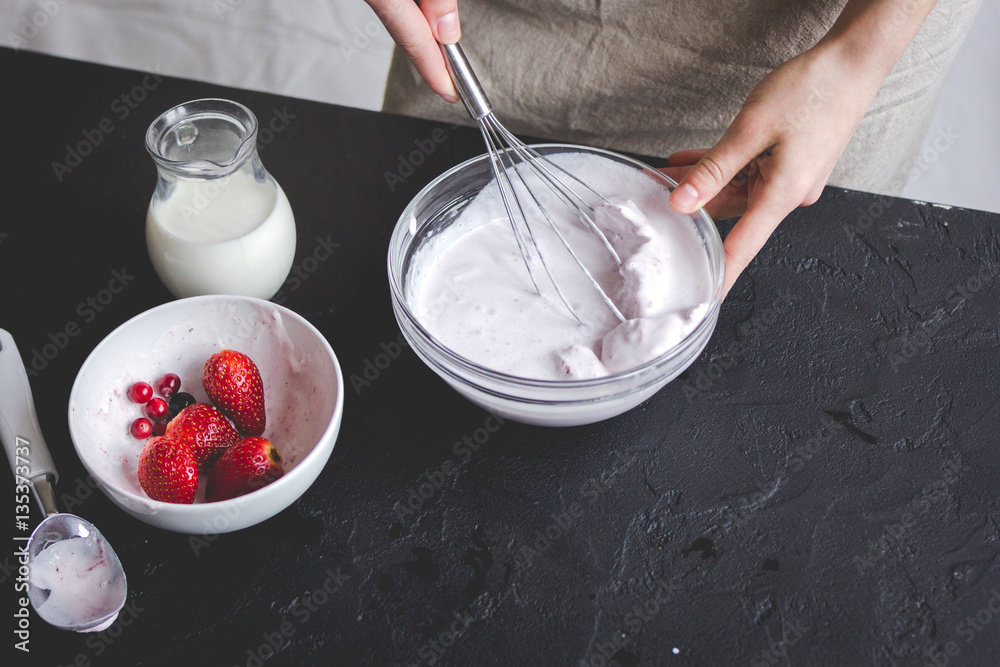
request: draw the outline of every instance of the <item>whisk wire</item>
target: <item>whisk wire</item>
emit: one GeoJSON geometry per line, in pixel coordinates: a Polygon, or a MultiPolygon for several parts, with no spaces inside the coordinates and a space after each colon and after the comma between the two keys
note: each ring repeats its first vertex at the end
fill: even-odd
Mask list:
{"type": "Polygon", "coordinates": [[[584,323],[559,287],[543,254],[509,176],[509,170],[519,175],[515,164],[506,149],[502,147],[494,133],[495,118],[489,113],[479,119],[480,129],[488,148],[491,164],[505,210],[512,228],[518,247],[536,292],[541,293],[526,244],[510,205],[510,198],[513,200],[549,280],[563,303],[580,325],[584,323]],[[508,158],[508,164],[504,164],[504,157],[508,158]]]}
{"type": "Polygon", "coordinates": [[[592,206],[552,171],[557,170],[575,181],[605,202],[612,205],[608,199],[575,176],[518,139],[500,124],[499,128],[504,138],[516,152],[520,154],[524,163],[541,179],[549,185],[552,189],[576,214],[595,235],[602,241],[604,246],[612,256],[618,266],[622,266],[622,260],[606,236],[586,210],[595,211],[592,206]],[[576,199],[579,203],[575,205],[569,195],[576,199]]]}
{"type": "MultiPolygon", "coordinates": [[[[528,159],[516,164],[511,161],[511,167],[538,210],[544,218],[563,246],[596,290],[603,301],[617,318],[623,323],[626,319],[605,292],[591,272],[579,257],[547,209],[539,200],[535,192],[529,185],[519,167],[527,166],[538,178],[545,178],[533,162],[528,159]]],[[[570,310],[575,313],[553,277],[547,263],[542,262],[556,291],[570,310]]],[[[541,259],[541,251],[522,208],[521,213],[527,227],[541,259]]],[[[569,197],[551,182],[552,190],[565,202],[570,202],[569,197]]],[[[604,234],[598,229],[599,236],[604,239],[616,260],[620,263],[618,256],[610,246],[604,234]]],[[[518,148],[516,144],[512,144],[510,149],[517,152],[518,148]]],[[[581,219],[586,219],[581,210],[581,219]]]]}
{"type": "MultiPolygon", "coordinates": [[[[510,223],[521,255],[526,257],[526,248],[522,233],[516,223],[506,191],[502,184],[503,180],[506,180],[505,167],[499,160],[492,138],[487,129],[483,119],[479,119],[480,130],[488,147],[488,152],[494,177],[501,186],[499,189],[503,205],[510,223]]],[[[530,263],[526,262],[530,278],[537,292],[539,287],[530,263]]]]}
{"type": "Polygon", "coordinates": [[[530,251],[515,214],[516,210],[550,282],[563,303],[577,321],[584,324],[554,277],[533,229],[530,217],[526,214],[511,175],[516,177],[565,249],[588,279],[605,304],[620,321],[625,322],[625,318],[575,251],[521,171],[524,166],[577,216],[588,230],[598,237],[620,267],[623,263],[609,240],[593,219],[594,208],[562,178],[556,175],[556,171],[578,183],[605,202],[611,204],[605,197],[581,180],[519,140],[496,119],[488,99],[458,43],[441,45],[449,73],[469,114],[479,126],[488,150],[492,170],[520,253],[536,292],[541,294],[530,251]]]}

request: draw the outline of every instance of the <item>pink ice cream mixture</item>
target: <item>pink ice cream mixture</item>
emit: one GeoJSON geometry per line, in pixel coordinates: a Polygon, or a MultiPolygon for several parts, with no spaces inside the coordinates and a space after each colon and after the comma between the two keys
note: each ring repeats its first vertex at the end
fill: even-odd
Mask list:
{"type": "Polygon", "coordinates": [[[126,588],[117,566],[117,559],[99,535],[92,532],[85,537],[75,537],[52,543],[37,554],[31,563],[30,580],[30,594],[35,611],[50,624],[66,628],[83,626],[114,615],[88,631],[96,631],[110,626],[125,600],[126,588]]]}
{"type": "MultiPolygon", "coordinates": [[[[669,191],[662,183],[641,172],[597,156],[576,153],[555,157],[561,166],[602,194],[604,199],[578,188],[589,200],[592,221],[603,232],[623,263],[619,266],[607,247],[564,206],[546,207],[573,248],[626,319],[620,322],[563,248],[542,217],[527,206],[532,231],[555,278],[584,323],[578,322],[561,302],[542,271],[538,269],[540,296],[533,286],[494,183],[487,186],[449,226],[432,237],[416,252],[409,274],[408,299],[422,325],[449,349],[486,368],[524,378],[557,380],[597,378],[629,370],[655,359],[688,336],[706,317],[712,298],[712,279],[706,247],[690,217],[673,212],[667,201],[669,191]]],[[[521,190],[520,200],[530,202],[529,194],[521,190]]]]}

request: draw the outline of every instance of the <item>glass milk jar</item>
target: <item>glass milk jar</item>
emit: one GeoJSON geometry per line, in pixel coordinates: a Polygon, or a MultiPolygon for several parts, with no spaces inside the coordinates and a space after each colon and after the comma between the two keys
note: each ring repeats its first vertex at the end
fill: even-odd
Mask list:
{"type": "Polygon", "coordinates": [[[159,277],[176,298],[208,294],[237,294],[267,299],[274,295],[286,279],[293,262],[297,235],[291,207],[282,189],[262,165],[256,149],[257,120],[250,110],[237,102],[220,99],[201,99],[179,105],[158,116],[146,132],[146,148],[157,165],[158,179],[146,218],[146,239],[149,256],[159,277]]]}

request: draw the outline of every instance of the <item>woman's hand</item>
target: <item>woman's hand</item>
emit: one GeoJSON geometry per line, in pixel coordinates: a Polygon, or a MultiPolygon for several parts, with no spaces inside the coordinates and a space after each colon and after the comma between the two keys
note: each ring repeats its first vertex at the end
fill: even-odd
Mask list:
{"type": "Polygon", "coordinates": [[[773,70],[756,86],[719,142],[710,149],[685,150],[671,155],[664,172],[680,182],[669,200],[675,210],[688,214],[703,206],[714,218],[741,216],[725,240],[726,267],[725,294],[783,219],[793,208],[812,204],[818,199],[831,173],[882,82],[933,6],[933,1],[924,0],[921,10],[901,19],[892,0],[851,0],[830,32],[817,45],[773,70]]]}
{"type": "Polygon", "coordinates": [[[751,92],[738,115],[717,144],[710,149],[688,150],[671,155],[666,173],[680,182],[669,199],[674,209],[687,214],[703,206],[715,218],[742,216],[725,240],[726,267],[725,294],[786,215],[796,207],[812,204],[818,199],[838,159],[856,129],[874,93],[870,86],[859,86],[850,72],[839,68],[835,54],[809,50],[775,69],[751,92]]]}
{"type": "Polygon", "coordinates": [[[434,92],[450,103],[457,102],[459,98],[445,66],[444,59],[438,43],[447,44],[457,42],[461,35],[460,25],[456,0],[421,0],[419,6],[412,0],[365,0],[372,8],[395,42],[403,51],[434,92]]]}

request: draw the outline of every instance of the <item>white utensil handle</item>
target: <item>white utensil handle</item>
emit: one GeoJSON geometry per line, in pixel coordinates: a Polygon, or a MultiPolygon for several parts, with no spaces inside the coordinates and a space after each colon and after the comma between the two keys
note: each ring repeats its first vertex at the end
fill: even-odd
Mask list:
{"type": "Polygon", "coordinates": [[[44,475],[50,475],[58,480],[58,474],[42,435],[36,412],[26,371],[19,352],[10,333],[0,328],[0,437],[12,470],[16,475],[31,481],[44,475]]]}

